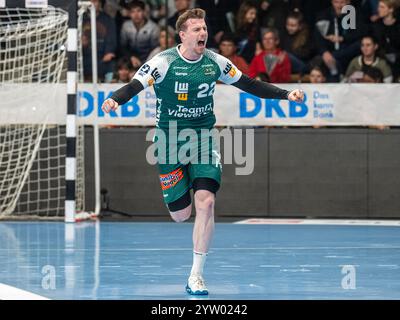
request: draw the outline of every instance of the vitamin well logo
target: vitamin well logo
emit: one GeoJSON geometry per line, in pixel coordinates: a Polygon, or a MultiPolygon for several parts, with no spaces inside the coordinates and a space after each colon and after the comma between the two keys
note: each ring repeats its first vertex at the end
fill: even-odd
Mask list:
{"type": "Polygon", "coordinates": [[[178,169],[174,171],[167,174],[163,174],[159,176],[162,190],[166,190],[174,186],[184,177],[183,173],[182,168],[178,168],[178,169]]]}
{"type": "Polygon", "coordinates": [[[181,83],[176,81],[175,84],[175,93],[178,94],[178,100],[183,101],[187,101],[188,99],[188,88],[189,84],[187,83],[181,83]]]}

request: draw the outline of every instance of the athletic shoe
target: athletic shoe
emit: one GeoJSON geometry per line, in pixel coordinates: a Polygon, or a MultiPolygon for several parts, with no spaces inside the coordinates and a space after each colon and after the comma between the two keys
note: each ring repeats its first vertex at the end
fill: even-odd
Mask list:
{"type": "Polygon", "coordinates": [[[203,277],[200,275],[196,274],[194,275],[190,275],[186,286],[186,290],[189,294],[194,295],[208,295],[208,290],[206,286],[203,277]]]}

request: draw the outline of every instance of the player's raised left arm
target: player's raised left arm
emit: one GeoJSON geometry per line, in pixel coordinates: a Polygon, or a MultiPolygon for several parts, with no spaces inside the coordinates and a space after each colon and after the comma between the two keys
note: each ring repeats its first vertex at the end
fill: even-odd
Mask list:
{"type": "Polygon", "coordinates": [[[228,59],[218,54],[216,56],[216,61],[220,68],[221,72],[219,80],[227,84],[230,84],[244,91],[265,99],[279,99],[300,102],[304,101],[304,94],[302,90],[297,89],[292,91],[288,91],[268,83],[253,79],[244,74],[228,59]]]}
{"type": "Polygon", "coordinates": [[[232,83],[232,85],[244,91],[252,94],[261,98],[268,99],[279,99],[300,102],[304,101],[304,93],[301,89],[296,89],[292,91],[288,91],[268,83],[250,78],[246,75],[242,74],[237,82],[232,83]]]}
{"type": "Polygon", "coordinates": [[[296,89],[292,91],[291,91],[288,96],[288,100],[298,102],[303,102],[304,100],[304,91],[300,89],[296,89]]]}

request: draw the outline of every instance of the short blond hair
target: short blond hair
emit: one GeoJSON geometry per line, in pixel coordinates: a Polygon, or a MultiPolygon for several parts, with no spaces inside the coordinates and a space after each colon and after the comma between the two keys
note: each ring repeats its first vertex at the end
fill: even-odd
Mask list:
{"type": "Polygon", "coordinates": [[[179,34],[180,31],[186,31],[187,27],[186,22],[190,19],[205,19],[206,13],[203,9],[197,8],[192,9],[188,10],[181,15],[179,17],[176,23],[176,30],[179,34]]]}

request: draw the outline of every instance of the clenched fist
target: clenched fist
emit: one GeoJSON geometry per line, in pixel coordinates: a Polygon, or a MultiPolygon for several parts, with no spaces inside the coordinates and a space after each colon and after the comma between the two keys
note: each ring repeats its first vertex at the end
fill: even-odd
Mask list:
{"type": "Polygon", "coordinates": [[[303,102],[304,100],[304,91],[299,89],[294,89],[296,90],[291,91],[288,96],[288,100],[298,102],[303,102]]]}
{"type": "Polygon", "coordinates": [[[109,113],[110,111],[114,111],[118,108],[119,104],[115,101],[114,100],[109,98],[104,101],[102,105],[102,109],[105,113],[109,113]]]}

